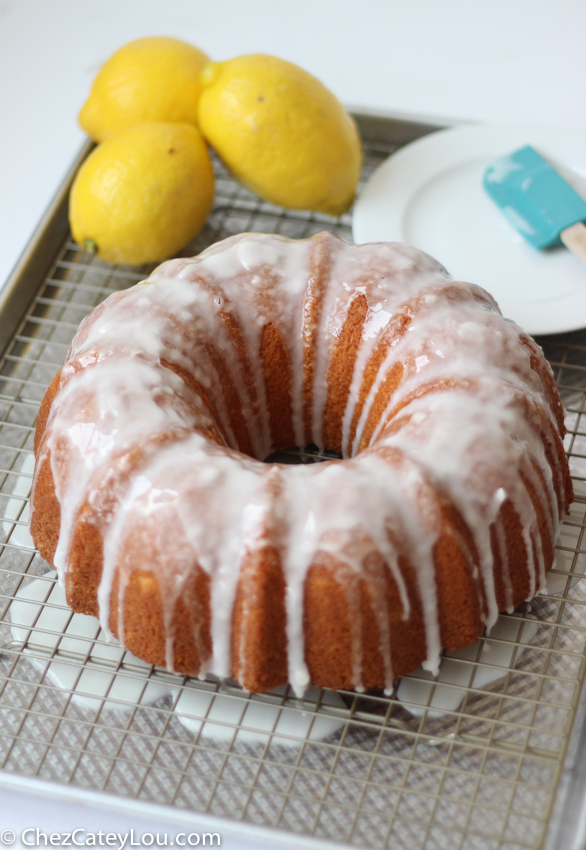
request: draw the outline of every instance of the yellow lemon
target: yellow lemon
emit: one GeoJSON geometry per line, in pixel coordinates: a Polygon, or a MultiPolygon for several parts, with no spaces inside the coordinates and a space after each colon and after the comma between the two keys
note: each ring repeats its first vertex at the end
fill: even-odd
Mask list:
{"type": "Polygon", "coordinates": [[[214,191],[214,177],[207,147],[199,131],[189,124],[145,123],[128,129],[106,140],[92,152],[77,174],[70,194],[69,217],[73,238],[88,250],[93,250],[104,260],[128,264],[138,264],[157,261],[174,254],[191,240],[204,224],[212,207],[214,191]]]}
{"type": "Polygon", "coordinates": [[[321,82],[294,64],[268,55],[257,54],[238,57],[222,63],[208,63],[202,73],[202,89],[199,105],[198,118],[201,132],[237,179],[265,199],[288,208],[313,210],[338,215],[349,208],[353,200],[361,166],[361,144],[355,124],[338,100],[321,82]]]}
{"type": "Polygon", "coordinates": [[[142,122],[157,121],[197,124],[197,108],[200,91],[200,75],[208,57],[194,46],[172,37],[150,37],[134,41],[122,47],[104,64],[94,81],[90,95],[79,115],[80,126],[97,142],[125,128],[142,122]]]}

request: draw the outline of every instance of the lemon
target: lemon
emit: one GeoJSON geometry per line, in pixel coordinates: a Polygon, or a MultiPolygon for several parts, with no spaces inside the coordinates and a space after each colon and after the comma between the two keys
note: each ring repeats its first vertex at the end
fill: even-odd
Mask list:
{"type": "Polygon", "coordinates": [[[209,58],[197,48],[183,41],[169,37],[150,37],[134,41],[122,47],[104,64],[94,81],[90,95],[79,115],[81,127],[98,143],[117,131],[142,122],[157,121],[197,124],[197,108],[200,91],[200,74],[209,58]]]}
{"type": "Polygon", "coordinates": [[[207,219],[213,202],[214,186],[213,172],[206,144],[198,130],[190,124],[144,123],[128,129],[107,139],[92,152],[77,174],[70,194],[69,215],[73,237],[78,243],[107,261],[129,264],[138,264],[157,261],[174,254],[195,236],[207,219]]]}
{"type": "Polygon", "coordinates": [[[361,144],[355,124],[338,100],[321,82],[294,64],[268,55],[256,54],[238,57],[225,62],[207,64],[202,73],[202,90],[199,103],[198,119],[202,133],[237,179],[265,199],[288,208],[313,210],[338,215],[347,210],[353,201],[361,165],[361,144]]]}

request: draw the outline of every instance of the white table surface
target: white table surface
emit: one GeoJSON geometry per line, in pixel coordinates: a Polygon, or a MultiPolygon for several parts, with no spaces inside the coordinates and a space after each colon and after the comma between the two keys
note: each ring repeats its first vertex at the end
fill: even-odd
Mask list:
{"type": "MultiPolygon", "coordinates": [[[[491,0],[485,4],[461,0],[189,0],[0,0],[0,283],[6,279],[84,138],[75,120],[98,68],[113,51],[128,41],[148,35],[170,35],[190,40],[215,59],[226,59],[243,53],[266,52],[293,61],[319,77],[348,106],[472,121],[537,121],[586,131],[586,3],[582,0],[491,0]]],[[[90,831],[164,830],[166,823],[160,816],[148,823],[136,817],[0,788],[0,830],[39,826],[46,831],[66,832],[80,826],[90,831]]],[[[252,847],[250,840],[224,836],[223,847],[252,847]]]]}

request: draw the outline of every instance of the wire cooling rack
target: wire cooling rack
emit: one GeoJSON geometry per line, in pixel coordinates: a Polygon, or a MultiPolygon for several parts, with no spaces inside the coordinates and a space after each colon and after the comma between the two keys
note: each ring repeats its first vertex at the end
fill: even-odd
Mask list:
{"type": "MultiPolygon", "coordinates": [[[[136,801],[145,801],[298,834],[299,845],[322,838],[365,848],[479,850],[542,848],[550,824],[549,846],[558,847],[552,813],[561,778],[564,795],[557,794],[555,821],[561,823],[563,804],[576,789],[570,749],[578,747],[578,733],[573,728],[585,669],[586,593],[584,536],[586,503],[586,332],[542,340],[567,409],[567,449],[578,496],[564,525],[548,593],[500,620],[495,631],[472,648],[443,660],[440,681],[406,676],[389,699],[382,694],[310,692],[304,700],[295,699],[286,687],[265,695],[250,695],[231,682],[192,679],[154,669],[102,641],[96,621],[69,612],[52,571],[33,549],[27,530],[34,425],[43,391],[61,365],[79,321],[109,294],[142,280],[151,269],[109,265],[83,252],[67,236],[50,265],[0,364],[0,776],[32,776],[72,788],[107,792],[136,801]]],[[[212,242],[242,231],[262,231],[303,239],[326,228],[351,242],[350,220],[286,211],[262,202],[234,183],[216,162],[217,192],[215,207],[207,225],[184,253],[194,255],[212,242]]],[[[366,143],[364,178],[396,147],[404,126],[398,121],[366,143]]],[[[296,455],[296,461],[315,460],[310,451],[296,455]]]]}

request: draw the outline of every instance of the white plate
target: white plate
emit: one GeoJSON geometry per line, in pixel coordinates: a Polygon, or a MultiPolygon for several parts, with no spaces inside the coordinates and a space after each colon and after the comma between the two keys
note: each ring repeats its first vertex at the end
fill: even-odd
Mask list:
{"type": "Polygon", "coordinates": [[[499,209],[483,190],[481,183],[482,174],[491,160],[530,143],[586,198],[586,136],[581,132],[537,125],[483,125],[439,131],[414,142],[400,150],[383,163],[370,178],[356,204],[353,219],[354,242],[402,241],[422,249],[440,261],[454,278],[473,282],[487,289],[496,299],[504,315],[514,320],[531,334],[549,334],[586,327],[586,268],[564,247],[538,251],[529,246],[507,221],[499,209]]]}

